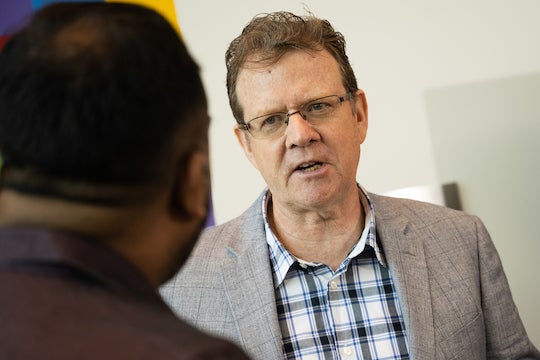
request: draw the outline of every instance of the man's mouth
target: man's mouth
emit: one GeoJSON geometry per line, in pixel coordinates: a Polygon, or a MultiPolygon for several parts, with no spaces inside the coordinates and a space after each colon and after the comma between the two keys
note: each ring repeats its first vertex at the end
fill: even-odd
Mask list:
{"type": "Polygon", "coordinates": [[[301,164],[301,165],[297,167],[297,170],[304,172],[312,172],[318,170],[322,165],[322,163],[320,162],[311,162],[309,163],[301,164]]]}

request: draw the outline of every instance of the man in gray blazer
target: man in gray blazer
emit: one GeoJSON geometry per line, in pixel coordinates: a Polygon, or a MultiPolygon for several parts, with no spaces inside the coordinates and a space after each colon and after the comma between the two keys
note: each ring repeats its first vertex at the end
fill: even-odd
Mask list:
{"type": "Polygon", "coordinates": [[[486,359],[540,358],[539,354],[528,338],[514,303],[498,255],[486,230],[478,218],[453,210],[428,204],[379,196],[368,192],[355,181],[361,146],[367,134],[367,105],[364,92],[357,87],[356,79],[345,52],[345,40],[328,22],[311,16],[301,17],[280,11],[254,18],[231,44],[226,54],[228,95],[236,123],[235,134],[247,157],[263,176],[268,187],[243,215],[204,233],[186,266],[174,279],[162,288],[162,295],[179,315],[205,330],[233,341],[241,346],[255,359],[486,359]]]}

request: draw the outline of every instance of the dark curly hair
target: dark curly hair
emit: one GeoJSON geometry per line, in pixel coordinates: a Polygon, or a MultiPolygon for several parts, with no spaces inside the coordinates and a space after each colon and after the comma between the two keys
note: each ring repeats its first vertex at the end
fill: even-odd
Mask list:
{"type": "Polygon", "coordinates": [[[195,111],[206,106],[206,100],[197,65],[171,25],[155,11],[135,5],[106,3],[65,3],[45,7],[34,16],[28,25],[9,40],[0,54],[0,150],[3,160],[3,175],[13,169],[32,169],[31,173],[50,178],[87,183],[123,185],[128,184],[144,184],[161,179],[173,145],[184,144],[186,153],[195,146],[195,142],[206,136],[207,121],[193,116],[195,111]]]}

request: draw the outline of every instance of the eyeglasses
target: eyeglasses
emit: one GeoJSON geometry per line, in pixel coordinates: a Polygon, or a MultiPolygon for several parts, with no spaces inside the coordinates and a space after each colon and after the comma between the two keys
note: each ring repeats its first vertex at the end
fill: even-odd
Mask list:
{"type": "Polygon", "coordinates": [[[295,111],[290,113],[282,112],[272,113],[254,118],[243,124],[239,125],[241,129],[249,132],[255,139],[266,139],[279,136],[283,134],[289,122],[289,118],[293,115],[298,113],[306,121],[313,125],[321,123],[329,119],[336,109],[338,109],[344,101],[350,100],[353,94],[349,92],[343,96],[331,95],[312,100],[302,105],[295,111]]]}

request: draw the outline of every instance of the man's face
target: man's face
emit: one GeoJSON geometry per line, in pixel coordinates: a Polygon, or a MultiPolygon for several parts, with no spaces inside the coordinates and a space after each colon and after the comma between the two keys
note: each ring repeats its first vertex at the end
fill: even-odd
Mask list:
{"type": "Polygon", "coordinates": [[[174,181],[172,189],[166,192],[172,197],[168,202],[174,212],[169,218],[173,219],[176,231],[174,244],[175,248],[167,254],[168,258],[162,261],[170,265],[165,279],[172,277],[186,261],[195,245],[207,219],[210,201],[210,176],[208,146],[208,130],[209,118],[206,106],[197,109],[189,115],[194,124],[204,124],[201,129],[188,128],[177,132],[177,137],[174,142],[178,148],[172,151],[177,155],[172,157],[170,167],[174,173],[170,175],[174,181]],[[186,158],[186,143],[195,146],[196,150],[191,151],[186,158]],[[177,168],[179,163],[184,164],[181,168],[177,168]],[[192,142],[197,137],[198,141],[192,142]],[[187,140],[186,136],[192,137],[187,140]]]}
{"type": "MultiPolygon", "coordinates": [[[[273,201],[296,211],[307,211],[337,204],[352,193],[357,194],[356,181],[356,174],[360,153],[360,145],[365,139],[367,128],[367,107],[363,92],[360,90],[352,96],[356,98],[356,106],[353,100],[343,102],[326,122],[316,125],[311,125],[298,114],[291,116],[285,133],[277,138],[263,139],[256,139],[238,128],[234,129],[237,137],[251,163],[257,168],[265,180],[273,196],[273,201]]],[[[294,112],[302,105],[311,100],[330,95],[342,96],[346,94],[337,62],[327,51],[309,53],[302,51],[294,51],[284,55],[276,64],[265,66],[245,66],[239,73],[237,87],[238,99],[244,111],[244,120],[248,121],[256,117],[275,112],[294,112]]]]}

